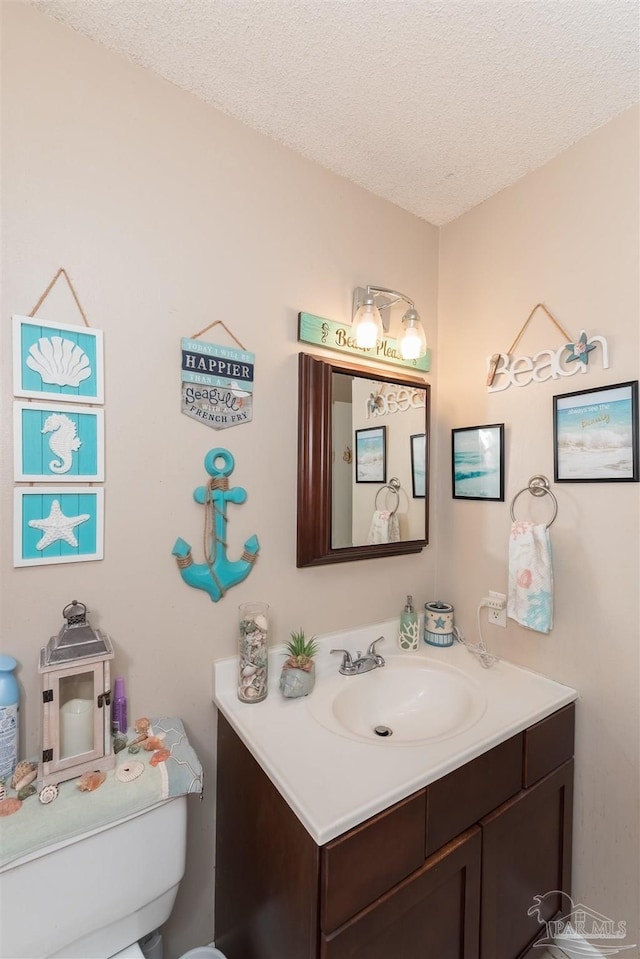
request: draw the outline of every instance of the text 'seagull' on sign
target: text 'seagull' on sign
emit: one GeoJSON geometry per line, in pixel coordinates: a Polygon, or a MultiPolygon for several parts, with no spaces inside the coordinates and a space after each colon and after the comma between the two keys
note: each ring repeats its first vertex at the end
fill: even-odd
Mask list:
{"type": "Polygon", "coordinates": [[[216,430],[227,428],[251,421],[253,413],[253,384],[255,355],[250,352],[184,338],[181,340],[182,360],[182,385],[181,408],[182,413],[216,430]]]}

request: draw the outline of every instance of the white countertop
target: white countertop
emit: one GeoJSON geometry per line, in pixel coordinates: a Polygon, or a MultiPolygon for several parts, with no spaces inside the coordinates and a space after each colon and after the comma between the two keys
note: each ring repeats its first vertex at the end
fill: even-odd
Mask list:
{"type": "MultiPolygon", "coordinates": [[[[575,700],[576,690],[501,660],[487,670],[460,643],[442,649],[422,644],[417,652],[401,652],[397,645],[398,619],[317,637],[321,648],[316,658],[316,688],[326,677],[336,677],[341,658],[328,652],[333,646],[363,651],[378,636],[386,637],[375,649],[383,655],[421,657],[453,666],[479,682],[486,694],[487,708],[479,720],[467,730],[443,740],[421,745],[396,745],[388,738],[366,744],[329,731],[312,716],[308,704],[315,692],[300,699],[283,699],[278,687],[281,668],[284,661],[283,646],[269,650],[269,696],[261,703],[242,703],[237,696],[237,656],[215,661],[213,701],[315,840],[320,846],[575,700]]],[[[347,684],[357,683],[363,676],[342,677],[347,684]]]]}

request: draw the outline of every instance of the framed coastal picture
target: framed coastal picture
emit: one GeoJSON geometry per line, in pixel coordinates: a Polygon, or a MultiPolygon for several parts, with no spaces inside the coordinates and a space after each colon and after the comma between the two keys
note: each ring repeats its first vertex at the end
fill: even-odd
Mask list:
{"type": "Polygon", "coordinates": [[[619,384],[553,396],[554,478],[556,482],[638,482],[638,380],[619,384]]]}
{"type": "Polygon", "coordinates": [[[386,426],[374,428],[360,429],[355,431],[355,482],[360,483],[386,483],[386,426]]]}
{"type": "Polygon", "coordinates": [[[104,489],[100,487],[72,487],[20,487],[14,489],[14,567],[82,562],[103,559],[104,503],[104,489]]]}
{"type": "Polygon", "coordinates": [[[46,400],[100,404],[104,402],[103,347],[103,331],[28,317],[13,315],[13,326],[14,396],[46,400]]]}
{"type": "Polygon", "coordinates": [[[50,404],[31,402],[14,402],[14,481],[19,482],[104,482],[104,409],[66,404],[50,404]]]}
{"type": "Polygon", "coordinates": [[[426,433],[410,435],[411,453],[412,493],[413,498],[425,498],[426,494],[426,433]]]}
{"type": "Polygon", "coordinates": [[[457,428],[452,430],[452,498],[476,500],[504,501],[504,424],[492,424],[492,425],[457,428]]]}

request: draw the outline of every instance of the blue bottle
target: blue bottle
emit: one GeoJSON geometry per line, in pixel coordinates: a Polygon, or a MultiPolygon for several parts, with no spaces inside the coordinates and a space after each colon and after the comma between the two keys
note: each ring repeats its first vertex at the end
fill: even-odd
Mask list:
{"type": "Polygon", "coordinates": [[[0,654],[0,779],[6,780],[11,777],[18,761],[19,687],[13,671],[17,664],[15,658],[0,654]]]}

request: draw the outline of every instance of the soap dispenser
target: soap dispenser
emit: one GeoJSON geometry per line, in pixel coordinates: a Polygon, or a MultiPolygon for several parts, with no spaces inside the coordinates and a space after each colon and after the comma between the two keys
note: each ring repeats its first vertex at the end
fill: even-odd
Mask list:
{"type": "Polygon", "coordinates": [[[404,650],[417,650],[419,646],[419,637],[418,616],[413,605],[412,596],[408,594],[406,604],[401,614],[398,641],[400,648],[404,650]]]}

